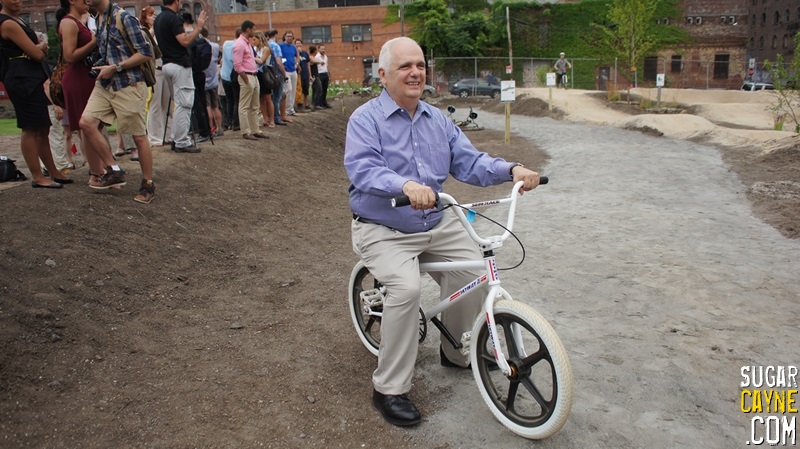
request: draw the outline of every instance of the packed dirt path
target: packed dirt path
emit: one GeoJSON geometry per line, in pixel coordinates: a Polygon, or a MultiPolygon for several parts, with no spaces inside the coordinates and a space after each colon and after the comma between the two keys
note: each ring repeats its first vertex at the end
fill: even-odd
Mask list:
{"type": "MultiPolygon", "coordinates": [[[[723,162],[716,148],[684,141],[668,140],[607,127],[560,122],[547,118],[513,117],[512,132],[532,139],[552,157],[544,172],[550,176],[550,184],[525,197],[518,215],[518,233],[528,252],[528,264],[503,276],[509,290],[548,317],[570,353],[575,376],[575,398],[571,417],[559,434],[535,445],[542,448],[572,447],[603,448],[746,447],[751,417],[740,412],[740,367],[747,365],[798,365],[800,351],[796,341],[800,293],[800,240],[790,240],[752,215],[742,182],[723,162]]],[[[437,425],[458,422],[448,434],[437,433],[436,441],[456,447],[486,447],[489,443],[518,448],[530,447],[529,443],[511,439],[478,403],[478,392],[458,386],[441,411],[429,419],[437,425]]],[[[481,125],[502,130],[502,116],[482,113],[481,125]]],[[[423,379],[433,381],[437,378],[431,373],[423,379]]]]}
{"type": "MultiPolygon", "coordinates": [[[[551,183],[523,197],[515,229],[528,253],[521,268],[503,273],[504,285],[515,297],[537,308],[555,327],[570,354],[575,376],[575,403],[567,425],[553,438],[536,443],[518,438],[495,421],[482,401],[470,372],[440,367],[435,329],[421,348],[411,396],[426,417],[419,427],[404,430],[386,424],[369,404],[375,360],[357,339],[346,306],[347,281],[353,262],[342,155],[346,117],[364,98],[346,98],[332,109],[298,117],[291,127],[267,131],[272,139],[252,144],[232,132],[193,156],[156,149],[157,198],[147,207],[132,201],[139,165],[122,158],[131,185],[119,191],[97,193],[85,187],[87,168],[70,173],[79,182],[53,193],[24,184],[0,189],[6,211],[0,232],[0,447],[106,448],[110,447],[295,448],[363,447],[476,448],[594,448],[745,447],[750,417],[738,411],[741,365],[797,365],[796,318],[798,312],[800,256],[796,210],[782,199],[768,198],[770,207],[793,212],[771,226],[753,214],[750,162],[778,155],[758,172],[771,182],[798,181],[797,149],[763,155],[742,150],[741,156],[708,145],[654,137],[617,128],[514,115],[512,144],[501,145],[503,118],[480,109],[479,122],[488,129],[470,135],[482,150],[521,162],[550,176],[551,183]]],[[[462,201],[506,196],[508,186],[479,191],[449,181],[444,187],[462,201]]],[[[517,263],[521,252],[512,243],[497,254],[501,267],[517,263]]],[[[0,144],[16,152],[20,141],[2,137],[0,144]]]]}

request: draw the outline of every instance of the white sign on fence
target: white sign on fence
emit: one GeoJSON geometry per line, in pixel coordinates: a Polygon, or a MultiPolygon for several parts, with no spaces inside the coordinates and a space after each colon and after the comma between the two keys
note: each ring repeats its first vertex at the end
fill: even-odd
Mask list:
{"type": "Polygon", "coordinates": [[[664,87],[665,83],[665,74],[657,74],[656,77],[656,87],[664,87]]]}
{"type": "Polygon", "coordinates": [[[556,74],[551,72],[546,74],[546,85],[550,87],[556,86],[556,74]]]}
{"type": "Polygon", "coordinates": [[[501,102],[515,102],[515,80],[504,81],[501,81],[501,102]]]}

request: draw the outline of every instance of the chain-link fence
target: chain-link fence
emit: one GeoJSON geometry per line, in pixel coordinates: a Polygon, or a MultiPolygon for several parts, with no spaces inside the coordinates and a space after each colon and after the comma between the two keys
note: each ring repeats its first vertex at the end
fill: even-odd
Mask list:
{"type": "MultiPolygon", "coordinates": [[[[728,55],[719,55],[713,60],[686,60],[679,56],[646,58],[643,64],[634,71],[625,70],[618,62],[607,63],[595,58],[567,58],[572,66],[567,73],[569,87],[590,90],[620,90],[629,87],[656,87],[657,74],[664,74],[665,87],[703,89],[740,89],[745,82],[772,83],[771,73],[762,64],[749,61],[730,61],[728,55]]],[[[510,63],[508,58],[463,58],[439,57],[430,61],[432,75],[428,82],[443,94],[458,80],[479,78],[490,83],[497,83],[501,80],[514,79],[518,87],[546,87],[547,72],[555,72],[554,65],[558,58],[513,58],[511,76],[505,72],[510,63]]]]}

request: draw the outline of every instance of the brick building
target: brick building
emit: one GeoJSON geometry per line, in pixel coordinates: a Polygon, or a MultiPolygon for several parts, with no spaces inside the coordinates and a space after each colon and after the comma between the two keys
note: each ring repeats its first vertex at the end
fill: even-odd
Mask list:
{"type": "Polygon", "coordinates": [[[217,29],[223,40],[232,39],[236,28],[245,20],[253,20],[257,29],[266,30],[271,20],[272,27],[281,31],[292,30],[295,36],[301,38],[306,46],[324,44],[328,55],[332,84],[347,83],[360,84],[368,74],[372,74],[372,63],[377,61],[381,47],[386,41],[401,35],[401,23],[397,22],[386,24],[387,8],[383,6],[356,6],[338,8],[283,10],[226,14],[217,14],[215,20],[217,24],[217,29]]]}
{"type": "MultiPolygon", "coordinates": [[[[329,60],[332,83],[361,83],[367,74],[372,73],[372,63],[377,60],[381,46],[388,40],[401,35],[405,25],[399,21],[386,25],[387,7],[394,0],[277,0],[269,2],[265,0],[181,0],[182,8],[196,16],[204,9],[210,16],[206,24],[211,39],[220,42],[233,38],[235,29],[245,20],[252,20],[258,29],[266,31],[271,26],[281,31],[290,29],[308,45],[325,44],[329,60]]],[[[35,30],[44,32],[55,26],[56,11],[59,7],[59,0],[40,0],[24,8],[22,16],[35,30]]],[[[162,1],[142,0],[122,0],[115,2],[131,13],[137,15],[145,6],[150,5],[160,12],[162,1]]]]}
{"type": "Polygon", "coordinates": [[[795,46],[793,38],[800,30],[800,0],[746,0],[748,4],[749,21],[748,25],[749,35],[747,46],[748,55],[756,60],[757,65],[766,60],[775,61],[777,54],[783,55],[785,62],[791,62],[794,57],[795,46]]]}
{"type": "Polygon", "coordinates": [[[645,80],[654,68],[666,75],[667,83],[671,87],[712,88],[738,89],[746,76],[747,64],[746,46],[748,35],[748,0],[682,0],[680,7],[682,14],[679,25],[685,29],[692,40],[691,44],[681,48],[661,52],[657,58],[647,58],[651,61],[645,63],[645,80]]]}

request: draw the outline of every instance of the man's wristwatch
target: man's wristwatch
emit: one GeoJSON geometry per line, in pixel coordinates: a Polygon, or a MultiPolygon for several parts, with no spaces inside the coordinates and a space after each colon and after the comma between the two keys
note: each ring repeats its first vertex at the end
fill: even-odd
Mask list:
{"type": "Polygon", "coordinates": [[[510,175],[513,179],[513,169],[518,166],[524,167],[522,164],[518,163],[514,163],[510,166],[509,171],[509,177],[510,175]]]}
{"type": "Polygon", "coordinates": [[[120,62],[115,64],[116,72],[118,72],[118,73],[123,71],[123,69],[120,62]]]}

